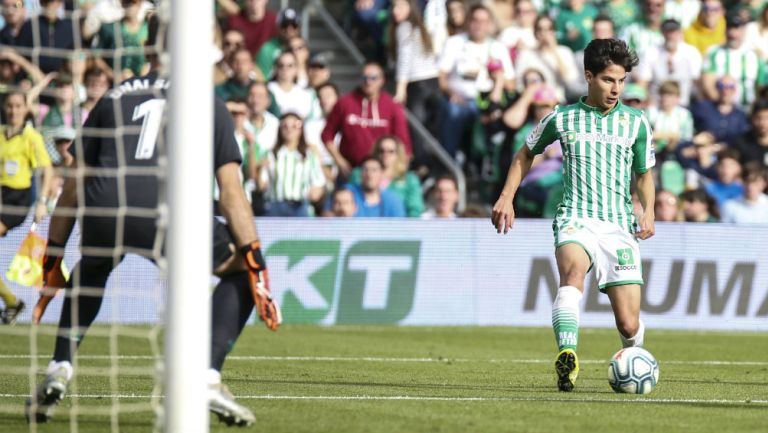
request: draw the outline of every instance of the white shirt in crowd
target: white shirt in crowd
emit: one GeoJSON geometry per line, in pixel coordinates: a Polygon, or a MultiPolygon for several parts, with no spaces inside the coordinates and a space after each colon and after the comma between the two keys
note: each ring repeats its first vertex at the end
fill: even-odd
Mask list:
{"type": "Polygon", "coordinates": [[[681,24],[682,28],[686,28],[692,24],[696,19],[699,13],[701,5],[701,0],[666,0],[664,7],[664,15],[665,19],[675,19],[681,24]]]}
{"type": "Polygon", "coordinates": [[[727,223],[736,223],[741,224],[745,223],[768,224],[768,195],[762,193],[755,203],[748,203],[744,197],[740,197],[735,199],[729,200],[723,205],[722,222],[727,223]]]}
{"type": "Polygon", "coordinates": [[[450,89],[469,100],[474,100],[479,92],[487,92],[493,89],[493,82],[488,71],[488,64],[491,59],[500,61],[503,69],[503,75],[506,80],[514,80],[516,71],[512,65],[508,50],[503,44],[492,38],[488,38],[484,42],[478,43],[470,40],[467,33],[462,33],[449,38],[444,47],[438,66],[440,71],[448,74],[450,89]]]}
{"type": "Polygon", "coordinates": [[[745,27],[745,38],[744,43],[747,48],[755,51],[758,55],[758,56],[764,60],[768,60],[768,28],[761,30],[759,21],[754,21],[749,23],[745,27]]]}
{"type": "MultiPolygon", "coordinates": [[[[326,124],[326,118],[316,118],[304,122],[304,132],[307,143],[314,145],[320,155],[320,159],[323,165],[335,165],[335,161],[326,147],[321,138],[321,134],[326,124]]],[[[337,146],[341,140],[341,134],[337,133],[334,139],[334,142],[337,146]]]]}
{"type": "Polygon", "coordinates": [[[533,28],[526,28],[513,25],[503,30],[498,38],[500,42],[510,49],[518,47],[521,50],[526,48],[531,49],[537,47],[537,42],[534,33],[533,28]]]}
{"type": "Polygon", "coordinates": [[[396,81],[401,81],[412,82],[435,78],[438,76],[435,53],[426,51],[419,29],[412,26],[410,22],[404,22],[399,24],[396,31],[397,45],[396,74],[396,81]]]}
{"type": "Polygon", "coordinates": [[[424,24],[432,39],[433,50],[437,54],[442,53],[444,45],[448,37],[447,24],[447,14],[446,5],[444,0],[427,0],[423,14],[424,24]]]}
{"type": "Polygon", "coordinates": [[[693,46],[681,41],[675,52],[671,53],[665,49],[663,44],[649,48],[641,59],[636,72],[633,75],[636,80],[648,82],[649,86],[649,94],[655,98],[658,94],[658,88],[664,81],[671,80],[677,81],[680,86],[681,99],[680,104],[684,106],[689,106],[691,94],[696,94],[695,80],[700,79],[703,61],[700,52],[693,46]]]}
{"type": "Polygon", "coordinates": [[[454,212],[452,212],[449,216],[443,217],[441,217],[437,215],[437,211],[433,208],[429,208],[421,214],[421,219],[429,220],[430,219],[454,219],[458,218],[458,215],[454,212]]]}
{"type": "Polygon", "coordinates": [[[263,124],[260,129],[258,128],[250,122],[245,123],[245,129],[254,134],[259,152],[263,153],[273,149],[277,140],[277,137],[279,129],[279,119],[269,112],[265,112],[263,124]]]}
{"type": "Polygon", "coordinates": [[[556,54],[550,51],[543,52],[538,49],[529,49],[523,50],[518,54],[516,66],[519,75],[517,82],[518,88],[522,91],[523,80],[523,76],[526,71],[530,69],[536,69],[543,73],[546,82],[556,88],[559,100],[565,100],[565,95],[569,90],[580,88],[581,75],[575,61],[574,52],[569,48],[559,44],[556,49],[556,54]],[[561,74],[558,64],[558,56],[564,67],[564,73],[561,74]]]}
{"type": "Polygon", "coordinates": [[[267,84],[269,90],[272,94],[279,108],[281,113],[285,113],[292,112],[297,114],[305,120],[314,118],[320,115],[321,112],[319,104],[312,91],[305,88],[297,84],[288,91],[283,90],[277,82],[272,81],[267,84]]]}

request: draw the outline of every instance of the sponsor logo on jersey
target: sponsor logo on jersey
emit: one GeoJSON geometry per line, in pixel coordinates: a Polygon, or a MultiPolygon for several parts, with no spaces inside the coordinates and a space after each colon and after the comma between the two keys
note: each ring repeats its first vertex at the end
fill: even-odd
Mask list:
{"type": "Polygon", "coordinates": [[[369,118],[363,117],[355,114],[351,114],[347,116],[347,123],[350,125],[355,125],[359,126],[363,128],[372,127],[380,127],[385,128],[389,126],[389,122],[388,119],[374,118],[369,118]]]}
{"type": "Polygon", "coordinates": [[[615,271],[619,271],[636,270],[637,266],[635,262],[633,251],[631,248],[625,248],[623,249],[617,249],[616,252],[618,260],[618,265],[614,267],[615,271]]]}

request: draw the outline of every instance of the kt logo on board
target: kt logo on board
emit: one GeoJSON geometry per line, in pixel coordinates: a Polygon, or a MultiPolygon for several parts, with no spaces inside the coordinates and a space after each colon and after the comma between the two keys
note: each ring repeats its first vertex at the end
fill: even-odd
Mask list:
{"type": "Polygon", "coordinates": [[[397,323],[407,317],[413,306],[420,251],[420,241],[366,240],[353,243],[344,253],[338,240],[283,240],[272,243],[267,252],[273,294],[280,303],[287,323],[317,323],[327,321],[330,314],[334,314],[331,322],[341,324],[397,323]]]}

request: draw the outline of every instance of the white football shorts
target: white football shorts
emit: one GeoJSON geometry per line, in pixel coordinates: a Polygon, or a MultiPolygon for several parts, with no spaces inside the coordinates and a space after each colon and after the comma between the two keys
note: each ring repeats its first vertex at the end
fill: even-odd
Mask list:
{"type": "Polygon", "coordinates": [[[595,269],[599,289],[603,292],[610,287],[628,284],[643,284],[641,259],[638,242],[635,237],[615,223],[589,218],[573,218],[557,217],[553,223],[553,228],[556,248],[567,244],[574,243],[580,245],[590,257],[591,267],[595,269]]]}

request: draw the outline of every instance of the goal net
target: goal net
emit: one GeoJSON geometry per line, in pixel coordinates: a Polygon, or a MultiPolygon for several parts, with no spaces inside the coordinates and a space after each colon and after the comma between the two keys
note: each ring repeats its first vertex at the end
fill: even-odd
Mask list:
{"type": "MultiPolygon", "coordinates": [[[[0,268],[5,286],[27,307],[15,318],[16,326],[0,326],[0,365],[6,379],[0,395],[0,416],[11,431],[139,431],[208,432],[208,416],[204,378],[208,363],[209,322],[210,254],[211,176],[200,176],[212,170],[210,140],[212,113],[212,71],[204,53],[213,45],[213,7],[194,8],[179,0],[103,2],[69,2],[41,0],[39,8],[24,8],[25,1],[3,2],[5,26],[14,26],[12,12],[26,15],[14,44],[0,46],[2,128],[14,128],[7,101],[19,92],[29,113],[22,129],[32,136],[40,135],[53,168],[51,176],[38,168],[29,188],[30,206],[14,206],[4,187],[0,215],[15,214],[25,218],[0,238],[0,268]],[[59,206],[66,200],[66,182],[73,182],[77,207],[56,207],[55,216],[71,216],[77,221],[63,251],[63,269],[71,272],[71,290],[60,290],[47,307],[39,324],[33,324],[32,315],[41,293],[40,282],[23,281],[8,271],[25,255],[19,248],[32,230],[43,239],[48,239],[51,215],[34,224],[37,198],[60,195],[59,206]],[[25,403],[50,371],[49,361],[61,350],[55,349],[57,338],[69,340],[74,375],[69,379],[64,397],[46,426],[24,417],[25,403]],[[97,316],[77,349],[82,314],[98,298],[102,300],[97,316]],[[77,266],[83,256],[112,270],[104,284],[94,284],[93,267],[77,266]],[[58,325],[67,297],[72,307],[70,332],[60,331],[58,325]],[[122,81],[149,73],[154,60],[159,66],[153,86],[139,80],[122,81]],[[155,206],[134,206],[136,196],[149,195],[155,206]],[[148,96],[132,106],[122,96],[130,93],[148,96]],[[101,238],[82,232],[83,226],[100,226],[101,238]],[[158,36],[156,46],[143,45],[156,27],[158,36]],[[149,179],[150,190],[136,188],[138,178],[149,179]],[[106,198],[98,188],[115,186],[115,194],[106,198]],[[96,152],[96,146],[113,146],[112,152],[96,152]],[[149,232],[136,232],[134,227],[145,227],[151,222],[149,232]]],[[[36,276],[42,271],[30,264],[20,272],[36,276]]]]}

